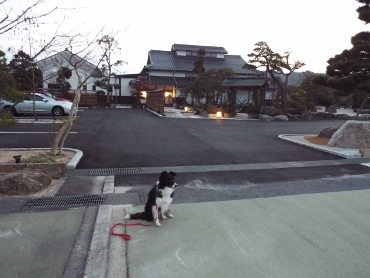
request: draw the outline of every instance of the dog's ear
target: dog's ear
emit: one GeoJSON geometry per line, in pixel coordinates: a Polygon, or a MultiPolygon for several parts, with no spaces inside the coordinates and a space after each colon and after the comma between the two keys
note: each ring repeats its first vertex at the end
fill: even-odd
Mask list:
{"type": "Polygon", "coordinates": [[[177,174],[174,172],[172,171],[168,172],[172,175],[177,177],[177,174]]]}
{"type": "Polygon", "coordinates": [[[160,174],[159,179],[160,182],[164,180],[166,177],[168,173],[167,171],[164,171],[160,174]]]}

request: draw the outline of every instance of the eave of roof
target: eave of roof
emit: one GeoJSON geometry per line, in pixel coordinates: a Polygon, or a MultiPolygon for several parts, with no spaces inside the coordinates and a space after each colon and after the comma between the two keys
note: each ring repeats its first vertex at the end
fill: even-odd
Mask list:
{"type": "Polygon", "coordinates": [[[148,80],[150,85],[168,85],[175,86],[177,85],[175,79],[173,77],[155,76],[149,76],[149,80],[148,80]]]}
{"type": "Polygon", "coordinates": [[[205,53],[217,53],[226,54],[228,53],[224,47],[210,46],[193,45],[181,44],[173,44],[172,49],[176,51],[178,50],[187,51],[198,51],[199,49],[203,49],[207,52],[205,53]]]}
{"type": "Polygon", "coordinates": [[[252,78],[254,77],[246,78],[237,77],[235,78],[231,77],[224,80],[221,86],[228,87],[236,87],[255,88],[260,88],[267,85],[267,82],[265,78],[252,78]]]}

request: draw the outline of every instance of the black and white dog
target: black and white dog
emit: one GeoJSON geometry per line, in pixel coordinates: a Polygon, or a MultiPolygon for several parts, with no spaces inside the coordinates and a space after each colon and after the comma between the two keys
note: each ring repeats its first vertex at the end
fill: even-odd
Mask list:
{"type": "Polygon", "coordinates": [[[173,179],[177,176],[176,173],[172,172],[163,171],[160,175],[159,179],[154,187],[150,190],[148,194],[148,198],[145,207],[145,211],[143,212],[132,214],[125,215],[125,219],[140,219],[148,221],[155,221],[155,226],[162,226],[159,222],[159,218],[163,219],[175,217],[170,213],[169,206],[173,199],[174,191],[177,186],[173,179]]]}

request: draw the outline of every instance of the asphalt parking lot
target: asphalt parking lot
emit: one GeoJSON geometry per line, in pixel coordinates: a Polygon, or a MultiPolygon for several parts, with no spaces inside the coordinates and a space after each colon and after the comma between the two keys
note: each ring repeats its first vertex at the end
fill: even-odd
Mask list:
{"type": "MultiPolygon", "coordinates": [[[[83,151],[84,156],[76,168],[81,169],[129,167],[156,167],[198,165],[212,165],[298,161],[338,159],[337,157],[280,140],[277,136],[281,134],[317,134],[323,129],[330,126],[339,126],[345,122],[337,120],[330,121],[282,122],[240,121],[229,121],[202,119],[180,119],[159,117],[143,109],[85,109],[78,113],[79,117],[65,143],[65,147],[75,148],[83,151]]],[[[2,130],[0,148],[36,147],[41,148],[48,148],[52,140],[52,132],[55,132],[55,126],[48,124],[19,124],[2,130]],[[18,134],[3,132],[19,132],[18,134]]]]}

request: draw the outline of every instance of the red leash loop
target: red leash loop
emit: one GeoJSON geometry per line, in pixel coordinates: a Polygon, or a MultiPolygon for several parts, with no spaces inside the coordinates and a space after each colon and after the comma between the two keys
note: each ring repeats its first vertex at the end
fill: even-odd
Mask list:
{"type": "Polygon", "coordinates": [[[149,224],[144,224],[139,222],[135,223],[117,223],[113,225],[110,229],[110,233],[115,236],[119,236],[120,237],[126,241],[129,241],[131,238],[131,236],[127,234],[123,233],[118,233],[114,232],[115,227],[118,226],[151,226],[156,222],[154,221],[149,224]]]}
{"type": "MultiPolygon", "coordinates": [[[[113,235],[118,236],[125,240],[125,241],[129,241],[131,238],[131,236],[127,234],[123,233],[115,233],[114,230],[116,226],[125,226],[123,227],[132,226],[152,226],[155,222],[155,220],[148,224],[144,224],[139,222],[133,223],[117,223],[113,225],[110,229],[110,233],[113,235]]],[[[157,215],[158,217],[158,207],[156,204],[157,215]]]]}

